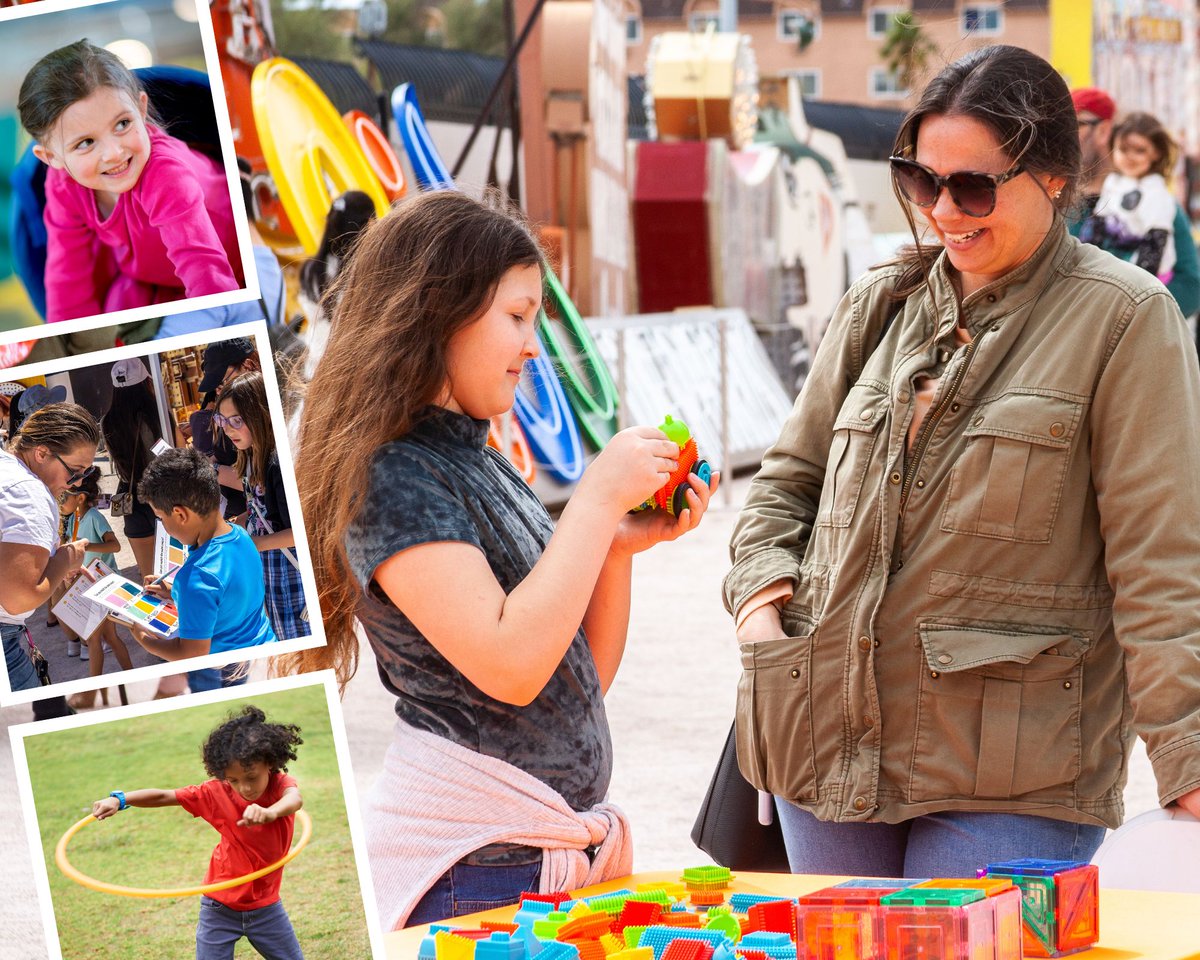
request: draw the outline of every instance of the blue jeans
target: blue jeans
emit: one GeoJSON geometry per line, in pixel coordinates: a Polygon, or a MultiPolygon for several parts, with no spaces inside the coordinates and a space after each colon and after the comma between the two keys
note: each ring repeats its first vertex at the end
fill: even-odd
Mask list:
{"type": "Polygon", "coordinates": [[[264,960],[303,960],[303,954],[289,918],[281,900],[261,908],[244,911],[234,910],[206,896],[202,896],[196,934],[196,960],[232,960],[236,943],[244,936],[264,960]]]}
{"type": "Polygon", "coordinates": [[[540,860],[534,863],[508,866],[479,866],[457,863],[428,890],[408,917],[407,925],[412,926],[517,903],[524,892],[538,892],[542,864],[540,860]]]}
{"type": "Polygon", "coordinates": [[[37,688],[41,684],[26,650],[24,636],[25,626],[4,623],[0,623],[0,635],[2,639],[10,690],[15,691],[37,688]]]}
{"type": "Polygon", "coordinates": [[[187,675],[188,679],[189,691],[195,693],[230,687],[246,683],[248,678],[247,674],[234,678],[236,674],[243,664],[230,664],[220,668],[208,668],[189,671],[187,675]]]}
{"type": "Polygon", "coordinates": [[[823,822],[807,811],[777,797],[776,803],[791,869],[795,873],[889,877],[975,877],[975,871],[991,862],[1028,857],[1081,861],[1089,861],[1104,838],[1105,827],[1072,823],[1033,815],[948,811],[922,816],[898,824],[823,822]]]}

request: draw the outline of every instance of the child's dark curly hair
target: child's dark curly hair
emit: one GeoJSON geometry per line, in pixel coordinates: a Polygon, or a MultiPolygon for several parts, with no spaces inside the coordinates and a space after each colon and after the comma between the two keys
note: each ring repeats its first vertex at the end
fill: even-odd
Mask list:
{"type": "Polygon", "coordinates": [[[210,733],[201,750],[206,771],[214,778],[223,779],[226,771],[232,763],[237,762],[244,767],[256,761],[268,765],[272,773],[286,770],[288,762],[297,759],[294,747],[303,743],[299,727],[293,724],[267,723],[265,712],[254,706],[247,704],[239,714],[233,715],[210,733]]]}

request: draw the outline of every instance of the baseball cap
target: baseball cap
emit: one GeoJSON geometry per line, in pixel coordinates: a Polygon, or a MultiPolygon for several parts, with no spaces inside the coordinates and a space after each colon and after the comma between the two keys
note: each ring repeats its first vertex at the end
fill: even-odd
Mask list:
{"type": "Polygon", "coordinates": [[[130,387],[149,379],[150,375],[146,365],[138,358],[132,357],[115,362],[111,369],[111,380],[114,388],[130,387]]]}
{"type": "Polygon", "coordinates": [[[198,387],[199,393],[206,393],[219,387],[229,367],[238,365],[255,354],[253,343],[249,338],[234,338],[211,344],[206,348],[202,364],[203,375],[198,387]]]}
{"type": "Polygon", "coordinates": [[[1099,88],[1090,87],[1074,89],[1071,93],[1071,98],[1077,113],[1087,112],[1092,114],[1101,120],[1111,120],[1116,114],[1116,105],[1111,96],[1099,88]]]}

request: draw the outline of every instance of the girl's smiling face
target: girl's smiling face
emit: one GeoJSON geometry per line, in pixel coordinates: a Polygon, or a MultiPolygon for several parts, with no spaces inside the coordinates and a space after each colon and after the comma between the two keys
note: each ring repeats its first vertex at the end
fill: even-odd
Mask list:
{"type": "Polygon", "coordinates": [[[1151,140],[1141,134],[1129,132],[1120,136],[1114,144],[1112,156],[1113,165],[1122,174],[1132,178],[1139,179],[1147,175],[1155,164],[1161,159],[1161,155],[1151,140]]]}
{"type": "Polygon", "coordinates": [[[239,415],[236,407],[231,399],[225,399],[220,403],[215,420],[235,447],[240,451],[250,450],[252,446],[252,438],[250,430],[239,415]]]}
{"type": "Polygon", "coordinates": [[[144,92],[135,100],[124,89],[102,86],[64,110],[41,143],[35,144],[34,153],[44,162],[55,168],[64,170],[80,185],[113,199],[135,187],[150,156],[150,142],[146,124],[148,100],[144,92]]]}
{"type": "Polygon", "coordinates": [[[454,333],[448,344],[446,362],[449,378],[444,395],[437,403],[450,409],[481,420],[502,413],[512,407],[522,368],[527,360],[537,356],[540,350],[536,334],[537,318],[542,302],[542,273],[539,265],[512,266],[499,280],[493,300],[481,317],[454,333]]]}

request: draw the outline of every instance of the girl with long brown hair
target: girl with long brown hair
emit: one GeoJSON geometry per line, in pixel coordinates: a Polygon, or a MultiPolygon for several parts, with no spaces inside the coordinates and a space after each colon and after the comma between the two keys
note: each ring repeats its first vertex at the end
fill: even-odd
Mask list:
{"type": "Polygon", "coordinates": [[[247,505],[245,524],[262,558],[267,613],[277,638],[290,639],[311,634],[303,588],[294,552],[295,543],[262,373],[255,371],[240,375],[228,383],[219,393],[213,423],[225,433],[238,452],[234,468],[242,479],[247,505]]]}
{"type": "Polygon", "coordinates": [[[681,516],[628,512],[665,483],[679,450],[657,429],[637,426],[619,433],[589,466],[556,525],[514,468],[486,444],[488,418],[511,408],[523,364],[538,353],[537,318],[543,297],[541,253],[527,226],[512,214],[455,192],[437,192],[407,200],[368,228],[326,297],[333,329],[302,414],[297,469],[328,645],[298,654],[292,666],[334,667],[344,683],[357,665],[356,619],[373,647],[383,685],[396,696],[397,732],[368,805],[368,845],[383,922],[389,929],[517,900],[522,890],[566,889],[629,871],[630,857],[624,814],[604,801],[611,772],[611,744],[603,703],[626,642],[632,555],[694,528],[707,507],[710,490],[694,477],[681,516]]]}

